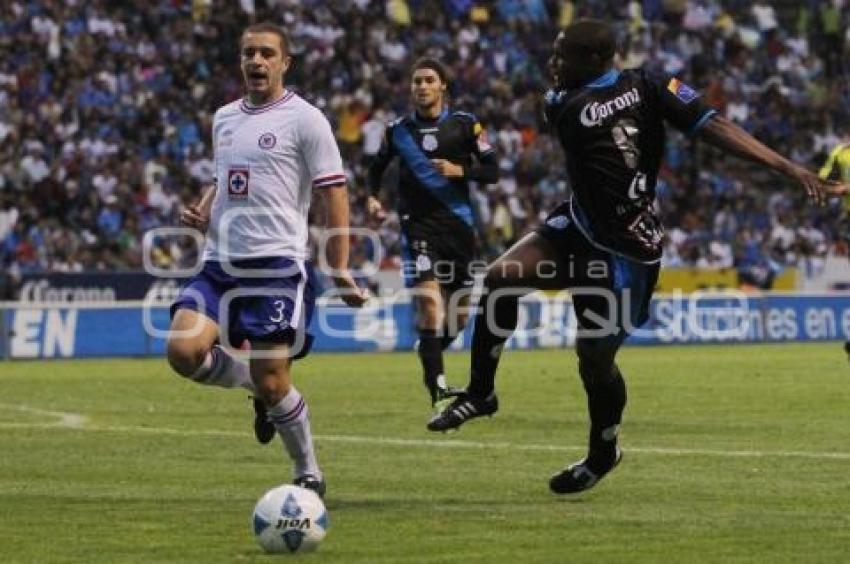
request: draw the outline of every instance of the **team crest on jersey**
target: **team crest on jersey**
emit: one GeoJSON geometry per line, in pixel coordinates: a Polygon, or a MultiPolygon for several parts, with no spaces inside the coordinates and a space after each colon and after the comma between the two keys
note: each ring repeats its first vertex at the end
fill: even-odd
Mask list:
{"type": "Polygon", "coordinates": [[[426,134],[422,139],[422,146],[424,150],[429,151],[435,151],[438,147],[438,142],[436,136],[432,134],[426,134]]]}
{"type": "Polygon", "coordinates": [[[227,184],[228,194],[231,199],[243,199],[248,197],[249,191],[250,170],[246,167],[239,168],[233,168],[228,170],[228,180],[227,184]]]}
{"type": "Polygon", "coordinates": [[[270,132],[266,132],[261,135],[258,140],[258,144],[260,148],[268,150],[273,148],[276,143],[276,138],[274,134],[270,132]]]}
{"type": "Polygon", "coordinates": [[[425,255],[421,254],[417,256],[416,263],[416,267],[418,271],[423,272],[427,271],[431,269],[432,265],[430,258],[425,255]]]}
{"type": "Polygon", "coordinates": [[[672,78],[668,84],[667,90],[677,97],[679,100],[685,104],[689,104],[698,97],[698,93],[691,87],[675,78],[672,78]]]}

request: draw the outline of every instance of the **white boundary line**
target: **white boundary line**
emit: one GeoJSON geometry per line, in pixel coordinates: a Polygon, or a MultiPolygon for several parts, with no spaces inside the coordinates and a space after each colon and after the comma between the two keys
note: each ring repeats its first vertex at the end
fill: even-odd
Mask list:
{"type": "MultiPolygon", "coordinates": [[[[16,411],[33,414],[42,417],[48,417],[58,420],[51,424],[47,424],[48,427],[73,428],[78,429],[82,428],[86,425],[87,417],[81,414],[68,412],[44,410],[35,408],[21,404],[8,404],[0,403],[0,409],[16,411]]],[[[4,427],[8,425],[23,426],[29,426],[29,424],[23,423],[14,423],[8,424],[4,423],[0,423],[4,427]]]]}
{"type": "MultiPolygon", "coordinates": [[[[84,415],[57,411],[39,410],[23,405],[0,404],[0,409],[8,409],[52,417],[59,420],[45,423],[0,422],[0,431],[19,429],[72,430],[78,431],[222,438],[232,437],[249,438],[250,434],[243,432],[216,430],[180,429],[139,426],[94,426],[86,423],[87,419],[84,415]]],[[[459,439],[412,439],[396,437],[328,434],[314,436],[318,442],[377,445],[384,446],[526,451],[541,452],[582,452],[586,450],[586,446],[530,443],[526,444],[497,441],[474,441],[459,439]]],[[[670,456],[694,456],[736,458],[795,458],[821,460],[850,460],[850,452],[771,451],[672,448],[660,447],[645,447],[624,445],[624,451],[631,453],[670,456]]]]}

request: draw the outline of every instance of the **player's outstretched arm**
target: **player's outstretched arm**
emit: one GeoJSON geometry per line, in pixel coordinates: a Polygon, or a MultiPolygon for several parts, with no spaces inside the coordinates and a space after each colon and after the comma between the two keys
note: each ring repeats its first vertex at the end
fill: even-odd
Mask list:
{"type": "Polygon", "coordinates": [[[199,202],[190,205],[183,209],[180,214],[180,222],[184,225],[206,232],[211,214],[212,204],[216,191],[216,186],[212,185],[204,194],[199,202]]]}
{"type": "Polygon", "coordinates": [[[759,164],[772,169],[795,181],[803,187],[810,198],[819,204],[823,204],[828,196],[836,196],[846,194],[850,187],[837,182],[831,182],[820,179],[815,173],[787,159],[763,144],[733,122],[721,116],[715,116],[698,130],[700,137],[715,146],[728,153],[759,164]]]}
{"type": "Polygon", "coordinates": [[[327,247],[324,252],[336,287],[340,290],[340,298],[348,305],[352,307],[361,307],[368,299],[364,291],[359,288],[348,270],[349,250],[349,205],[347,189],[345,184],[338,184],[321,190],[327,212],[327,220],[326,227],[331,231],[331,235],[327,240],[327,247]]]}

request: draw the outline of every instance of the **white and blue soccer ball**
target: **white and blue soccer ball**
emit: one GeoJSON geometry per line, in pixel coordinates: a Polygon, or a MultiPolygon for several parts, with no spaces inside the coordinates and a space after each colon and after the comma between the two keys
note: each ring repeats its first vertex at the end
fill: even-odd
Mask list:
{"type": "Polygon", "coordinates": [[[286,554],[296,554],[314,551],[325,536],[329,525],[327,511],[320,497],[311,490],[288,484],[271,489],[260,498],[254,509],[253,516],[253,530],[258,543],[267,553],[286,554]]]}

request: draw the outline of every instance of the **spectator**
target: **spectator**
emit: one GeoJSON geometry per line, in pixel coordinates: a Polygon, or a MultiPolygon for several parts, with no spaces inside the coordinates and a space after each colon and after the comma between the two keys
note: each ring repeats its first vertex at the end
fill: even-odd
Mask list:
{"type": "MultiPolygon", "coordinates": [[[[195,199],[216,173],[209,145],[212,109],[241,95],[239,78],[229,50],[248,21],[284,21],[293,32],[293,86],[330,114],[345,152],[357,219],[365,168],[381,137],[385,123],[407,108],[404,71],[415,58],[428,52],[449,62],[460,96],[451,105],[475,112],[502,156],[503,182],[492,192],[472,192],[481,224],[493,227],[484,250],[494,255],[540,220],[539,213],[570,193],[560,154],[539,119],[539,95],[547,88],[545,67],[556,26],[587,15],[614,21],[623,40],[619,59],[625,64],[662,61],[650,70],[673,72],[701,87],[711,103],[749,131],[789,153],[820,166],[850,128],[850,82],[844,33],[850,20],[850,2],[803,2],[793,13],[774,8],[774,2],[726,0],[556,1],[532,0],[428,0],[328,2],[273,0],[230,2],[151,0],[141,12],[131,3],[65,3],[48,0],[10,0],[0,27],[0,260],[9,271],[137,267],[142,234],[153,227],[172,224],[176,207],[195,199]]],[[[788,212],[798,207],[796,197],[774,178],[748,174],[732,161],[704,168],[717,154],[678,135],[672,136],[658,186],[658,204],[669,228],[667,266],[727,265],[731,253],[745,277],[765,283],[779,268],[796,267],[815,274],[824,255],[846,250],[839,206],[831,205],[804,218],[788,212]],[[741,187],[732,178],[749,178],[748,198],[739,198],[741,187]]],[[[194,259],[188,245],[163,241],[155,246],[156,264],[176,266],[194,259]]],[[[378,229],[387,252],[399,252],[393,229],[378,229]]],[[[370,258],[370,250],[354,248],[351,256],[370,258]]],[[[398,259],[390,254],[382,264],[392,266],[398,259]]]]}

